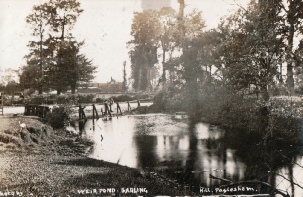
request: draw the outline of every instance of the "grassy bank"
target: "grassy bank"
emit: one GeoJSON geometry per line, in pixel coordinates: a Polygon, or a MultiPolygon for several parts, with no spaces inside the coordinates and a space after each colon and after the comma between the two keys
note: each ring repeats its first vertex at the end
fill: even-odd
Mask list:
{"type": "Polygon", "coordinates": [[[146,171],[134,169],[103,161],[92,159],[87,157],[92,146],[91,142],[81,139],[75,134],[70,133],[63,130],[55,130],[36,119],[21,117],[1,117],[0,144],[1,167],[0,172],[0,192],[22,192],[24,197],[32,194],[35,196],[59,196],[76,195],[91,196],[91,192],[98,194],[109,195],[139,195],[139,192],[130,188],[141,188],[141,195],[153,196],[156,195],[193,195],[194,193],[187,189],[182,187],[167,179],[161,175],[151,171],[146,171]],[[26,123],[26,129],[20,130],[19,121],[26,123]]]}

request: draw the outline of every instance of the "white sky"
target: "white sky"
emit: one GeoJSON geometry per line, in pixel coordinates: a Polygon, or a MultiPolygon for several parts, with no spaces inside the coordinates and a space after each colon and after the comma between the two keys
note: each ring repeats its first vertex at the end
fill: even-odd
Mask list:
{"type": "MultiPolygon", "coordinates": [[[[130,67],[128,52],[126,45],[127,41],[131,40],[130,31],[134,11],[142,11],[141,6],[141,0],[79,0],[81,7],[84,11],[80,16],[72,32],[78,41],[85,40],[85,45],[81,51],[89,58],[93,60],[93,64],[99,67],[94,82],[106,82],[110,80],[111,76],[118,81],[122,81],[123,77],[122,68],[123,70],[123,61],[127,61],[127,67],[130,67]]],[[[27,45],[30,38],[31,31],[28,24],[25,21],[25,17],[30,14],[33,6],[46,1],[44,0],[0,0],[0,70],[11,68],[17,69],[26,63],[23,58],[28,52],[27,45]]],[[[225,16],[237,9],[238,7],[235,3],[245,6],[250,0],[185,0],[186,7],[185,10],[187,12],[195,8],[201,11],[208,27],[213,29],[219,22],[221,17],[225,16]]],[[[171,0],[171,6],[178,11],[179,7],[177,0],[171,0]]]]}

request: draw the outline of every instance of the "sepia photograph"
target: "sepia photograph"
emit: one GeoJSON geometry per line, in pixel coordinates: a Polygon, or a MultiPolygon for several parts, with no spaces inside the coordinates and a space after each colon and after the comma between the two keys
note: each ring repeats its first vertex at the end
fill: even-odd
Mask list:
{"type": "Polygon", "coordinates": [[[303,0],[0,0],[0,197],[13,196],[61,197],[70,196],[169,196],[244,197],[303,197],[303,0]]]}

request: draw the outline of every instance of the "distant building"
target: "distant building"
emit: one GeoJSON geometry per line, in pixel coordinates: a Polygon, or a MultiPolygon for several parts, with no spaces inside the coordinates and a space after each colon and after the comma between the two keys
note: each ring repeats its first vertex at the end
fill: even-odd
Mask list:
{"type": "Polygon", "coordinates": [[[105,83],[89,83],[88,86],[91,87],[95,87],[99,89],[103,92],[122,92],[123,90],[123,84],[122,82],[118,82],[111,77],[111,80],[109,82],[105,83]]]}
{"type": "Polygon", "coordinates": [[[171,0],[141,0],[141,8],[144,10],[151,9],[155,10],[159,10],[164,7],[171,7],[171,0]]]}

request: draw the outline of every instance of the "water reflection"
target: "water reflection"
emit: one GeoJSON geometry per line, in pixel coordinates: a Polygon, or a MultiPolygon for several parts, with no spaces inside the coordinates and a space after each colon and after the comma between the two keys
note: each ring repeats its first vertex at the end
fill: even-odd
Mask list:
{"type": "MultiPolygon", "coordinates": [[[[303,192],[302,187],[303,173],[302,158],[302,142],[300,138],[302,132],[299,125],[294,124],[289,126],[286,130],[280,127],[281,130],[276,130],[270,137],[258,132],[228,131],[222,139],[227,145],[229,147],[235,150],[234,155],[246,164],[246,168],[244,176],[244,180],[259,180],[274,186],[279,189],[285,194],[289,193],[293,196],[302,196],[303,192]],[[298,168],[302,170],[298,172],[298,168]],[[293,173],[295,169],[297,173],[293,173]]],[[[264,184],[261,184],[258,190],[264,193],[273,193],[273,189],[264,184]]]]}
{"type": "MultiPolygon", "coordinates": [[[[276,186],[281,189],[292,191],[295,187],[295,192],[298,196],[303,194],[302,190],[290,182],[292,177],[294,182],[303,185],[302,181],[303,168],[302,157],[300,153],[301,142],[300,138],[289,139],[280,135],[278,139],[267,139],[266,144],[261,135],[253,133],[230,131],[223,131],[216,127],[201,123],[193,124],[189,124],[185,122],[177,122],[170,116],[126,116],[114,118],[110,121],[96,120],[94,123],[90,120],[85,124],[83,136],[94,140],[95,144],[91,157],[131,167],[152,170],[164,175],[169,179],[175,181],[179,184],[197,191],[200,186],[207,187],[215,187],[221,185],[222,181],[209,178],[209,174],[236,182],[244,180],[253,180],[258,179],[276,186]],[[290,171],[294,176],[287,177],[290,171]],[[296,161],[296,165],[288,165],[296,161]],[[101,142],[101,134],[103,138],[101,142]]],[[[269,192],[268,187],[260,186],[260,192],[269,192]]]]}

